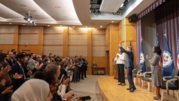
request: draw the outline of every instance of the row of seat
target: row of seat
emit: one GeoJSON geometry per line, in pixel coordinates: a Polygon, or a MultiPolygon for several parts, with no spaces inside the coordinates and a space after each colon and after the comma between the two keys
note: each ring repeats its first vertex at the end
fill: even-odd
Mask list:
{"type": "MultiPolygon", "coordinates": [[[[173,97],[175,97],[175,93],[174,95],[175,92],[177,96],[178,101],[179,100],[178,93],[177,95],[177,90],[179,90],[179,71],[174,68],[172,72],[172,75],[170,76],[164,76],[163,78],[163,82],[161,88],[162,89],[161,96],[161,100],[163,101],[163,98],[164,90],[167,90],[167,94],[169,95],[169,90],[172,90],[173,92],[173,97]]],[[[149,90],[151,93],[152,89],[152,84],[151,71],[146,72],[142,73],[142,70],[143,66],[141,65],[136,65],[136,69],[133,70],[133,76],[135,85],[138,85],[138,80],[139,82],[139,86],[143,88],[144,87],[144,83],[147,83],[148,88],[148,92],[149,90]]]]}

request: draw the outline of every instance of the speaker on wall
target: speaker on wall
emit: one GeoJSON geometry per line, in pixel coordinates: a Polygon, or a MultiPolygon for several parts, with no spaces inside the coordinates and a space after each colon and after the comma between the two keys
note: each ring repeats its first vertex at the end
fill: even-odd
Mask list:
{"type": "Polygon", "coordinates": [[[136,14],[131,15],[128,19],[129,21],[130,22],[135,22],[139,19],[138,18],[136,14]]]}

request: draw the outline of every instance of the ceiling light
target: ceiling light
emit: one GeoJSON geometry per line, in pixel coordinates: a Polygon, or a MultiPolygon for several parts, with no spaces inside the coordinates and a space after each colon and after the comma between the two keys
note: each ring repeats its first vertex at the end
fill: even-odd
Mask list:
{"type": "Polygon", "coordinates": [[[23,25],[25,25],[24,23],[23,25]]]}
{"type": "Polygon", "coordinates": [[[25,20],[29,23],[34,24],[36,23],[33,21],[32,20],[32,16],[30,14],[30,10],[27,14],[26,12],[26,15],[24,19],[25,20]]]}
{"type": "Polygon", "coordinates": [[[33,24],[36,26],[38,24],[33,24]]]}
{"type": "Polygon", "coordinates": [[[46,25],[49,26],[51,25],[46,25]]]}
{"type": "Polygon", "coordinates": [[[102,26],[101,24],[100,28],[104,27],[102,26]]]}
{"type": "Polygon", "coordinates": [[[8,23],[11,24],[13,23],[8,23]]]}
{"type": "Polygon", "coordinates": [[[72,27],[75,28],[75,26],[72,27]]]}
{"type": "Polygon", "coordinates": [[[114,23],[114,21],[111,22],[114,23]]]}

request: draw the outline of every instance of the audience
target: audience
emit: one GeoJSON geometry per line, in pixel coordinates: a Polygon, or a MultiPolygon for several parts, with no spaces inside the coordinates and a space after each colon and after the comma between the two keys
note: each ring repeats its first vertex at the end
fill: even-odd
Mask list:
{"type": "MultiPolygon", "coordinates": [[[[50,52],[49,56],[43,55],[42,56],[37,54],[32,53],[30,54],[26,54],[25,52],[21,52],[17,53],[13,48],[11,51],[6,54],[1,51],[0,54],[0,97],[1,101],[70,101],[71,99],[74,95],[74,93],[70,87],[70,85],[71,81],[76,82],[75,83],[80,81],[80,79],[84,79],[84,77],[86,78],[87,65],[88,63],[81,55],[79,59],[76,55],[74,60],[70,57],[66,57],[60,58],[59,56],[53,55],[50,52]]],[[[80,97],[76,100],[80,101],[80,97]]]]}

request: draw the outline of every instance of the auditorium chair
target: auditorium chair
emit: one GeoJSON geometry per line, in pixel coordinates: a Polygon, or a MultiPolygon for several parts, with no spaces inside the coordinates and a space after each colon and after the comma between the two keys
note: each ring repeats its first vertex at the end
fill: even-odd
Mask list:
{"type": "Polygon", "coordinates": [[[137,85],[138,81],[138,76],[142,71],[142,67],[144,66],[140,65],[136,65],[136,69],[133,69],[133,74],[132,75],[134,79],[134,84],[137,85]],[[134,74],[134,72],[135,72],[135,73],[134,74]]]}
{"type": "Polygon", "coordinates": [[[162,91],[161,96],[161,100],[163,101],[164,94],[164,90],[167,90],[167,94],[169,95],[169,90],[173,90],[173,97],[175,97],[174,94],[174,90],[176,93],[178,101],[179,99],[178,95],[177,90],[179,90],[179,85],[178,81],[179,77],[178,78],[179,74],[179,71],[174,68],[172,72],[172,76],[164,76],[163,79],[164,81],[161,87],[162,91]]]}
{"type": "Polygon", "coordinates": [[[144,74],[144,78],[142,78],[142,87],[144,87],[144,82],[147,82],[148,90],[148,91],[152,91],[152,85],[151,84],[152,80],[151,76],[151,72],[146,72],[146,74],[144,74]]]}

